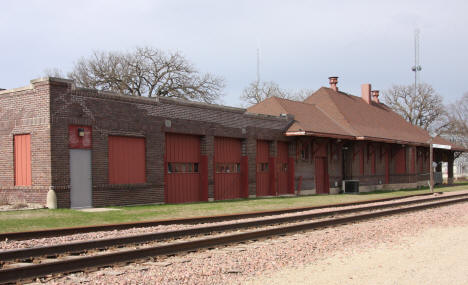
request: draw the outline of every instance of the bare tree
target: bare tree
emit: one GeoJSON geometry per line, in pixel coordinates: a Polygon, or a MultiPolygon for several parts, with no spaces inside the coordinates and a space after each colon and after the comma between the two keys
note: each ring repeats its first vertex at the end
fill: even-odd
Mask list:
{"type": "Polygon", "coordinates": [[[383,95],[383,100],[385,104],[402,116],[410,123],[421,127],[427,130],[437,130],[447,128],[450,124],[445,107],[441,96],[437,94],[431,85],[423,83],[418,85],[417,92],[415,95],[413,84],[405,86],[401,85],[395,85],[390,89],[385,91],[383,95]]]}
{"type": "Polygon", "coordinates": [[[47,77],[56,77],[63,78],[64,76],[61,70],[57,68],[48,68],[43,71],[43,75],[47,77]]]}
{"type": "Polygon", "coordinates": [[[211,103],[218,99],[224,86],[223,79],[209,74],[201,74],[179,53],[169,53],[149,47],[140,47],[131,52],[94,52],[90,58],[82,58],[76,63],[72,72],[67,75],[76,81],[77,85],[84,87],[117,92],[133,96],[142,96],[153,97],[160,96],[182,98],[211,103]]]}
{"type": "Polygon", "coordinates": [[[451,122],[451,126],[444,134],[446,135],[453,141],[468,148],[468,91],[458,100],[452,104],[449,105],[448,110],[448,117],[451,122]]]}
{"type": "Polygon", "coordinates": [[[313,93],[314,91],[310,89],[298,89],[296,90],[287,92],[289,93],[289,99],[299,101],[303,101],[313,93]]]}
{"type": "Polygon", "coordinates": [[[258,103],[270,97],[276,97],[294,100],[298,101],[302,101],[313,92],[306,89],[300,89],[295,91],[291,91],[283,89],[276,83],[272,81],[264,82],[255,81],[251,83],[244,89],[240,98],[246,105],[253,105],[258,103]]]}

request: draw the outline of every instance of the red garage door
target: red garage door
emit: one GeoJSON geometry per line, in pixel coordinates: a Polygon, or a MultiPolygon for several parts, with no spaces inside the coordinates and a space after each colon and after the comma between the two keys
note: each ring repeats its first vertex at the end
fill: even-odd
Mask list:
{"type": "Polygon", "coordinates": [[[278,186],[278,195],[287,194],[288,192],[288,144],[284,142],[278,142],[277,145],[277,160],[276,164],[278,169],[277,173],[278,181],[277,188],[278,186]]]}
{"type": "Polygon", "coordinates": [[[256,166],[257,164],[256,179],[256,196],[265,196],[269,195],[270,189],[270,181],[269,156],[270,152],[269,143],[268,141],[257,140],[256,166]]]}
{"type": "Polygon", "coordinates": [[[200,137],[196,136],[166,133],[166,163],[165,167],[166,175],[166,199],[168,203],[179,203],[199,201],[203,199],[200,186],[200,137]]]}
{"type": "Polygon", "coordinates": [[[215,149],[214,160],[215,182],[214,198],[217,200],[232,199],[242,197],[241,188],[241,171],[240,167],[241,161],[241,142],[239,139],[220,137],[216,137],[214,143],[215,149]]]}

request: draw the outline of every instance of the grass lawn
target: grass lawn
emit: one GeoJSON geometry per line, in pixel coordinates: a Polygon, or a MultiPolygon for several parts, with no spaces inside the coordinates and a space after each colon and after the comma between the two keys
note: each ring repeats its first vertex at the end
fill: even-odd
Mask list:
{"type": "MultiPolygon", "coordinates": [[[[62,227],[82,226],[150,220],[216,215],[237,213],[312,206],[369,200],[392,197],[403,196],[425,193],[429,193],[428,189],[411,189],[396,191],[379,191],[367,193],[353,194],[323,195],[317,195],[301,197],[290,197],[260,198],[256,199],[180,204],[149,205],[139,206],[111,207],[119,209],[118,211],[98,212],[85,212],[69,209],[61,209],[51,210],[47,209],[0,212],[0,232],[9,232],[33,230],[62,227]]],[[[436,191],[451,191],[468,190],[468,183],[460,183],[450,187],[437,187],[436,191]]]]}

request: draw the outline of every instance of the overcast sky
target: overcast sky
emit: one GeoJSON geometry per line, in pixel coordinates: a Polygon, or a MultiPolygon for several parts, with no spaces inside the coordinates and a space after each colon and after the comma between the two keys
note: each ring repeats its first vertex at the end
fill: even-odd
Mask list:
{"type": "Polygon", "coordinates": [[[256,78],[256,48],[261,47],[261,80],[274,81],[286,89],[317,89],[328,84],[328,76],[339,76],[339,89],[359,96],[361,83],[371,83],[374,89],[386,90],[394,84],[413,84],[414,77],[411,67],[414,63],[414,29],[420,28],[422,81],[432,84],[448,104],[468,91],[468,1],[397,1],[241,1],[203,1],[199,0],[185,1],[170,0],[164,1],[137,0],[127,1],[46,1],[15,1],[0,1],[0,87],[8,89],[27,85],[31,79],[40,77],[46,69],[58,68],[67,73],[80,57],[89,55],[94,50],[129,50],[137,46],[150,46],[166,50],[179,51],[200,70],[222,76],[226,82],[224,104],[236,106],[240,105],[239,98],[243,88],[256,78]]]}

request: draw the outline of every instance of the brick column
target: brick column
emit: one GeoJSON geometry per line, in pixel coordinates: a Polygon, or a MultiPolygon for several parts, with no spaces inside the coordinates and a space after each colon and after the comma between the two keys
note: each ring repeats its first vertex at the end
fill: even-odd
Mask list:
{"type": "MultiPolygon", "coordinates": [[[[250,137],[243,141],[245,141],[245,152],[249,159],[248,160],[248,193],[249,197],[256,197],[256,166],[257,168],[256,161],[256,153],[257,143],[255,138],[250,137]]],[[[244,151],[244,146],[243,149],[244,151]]]]}
{"type": "Polygon", "coordinates": [[[246,198],[248,198],[249,194],[248,192],[249,184],[248,178],[249,176],[248,162],[249,158],[247,154],[247,139],[243,139],[241,143],[241,161],[240,165],[241,169],[241,197],[246,198]]]}
{"type": "Polygon", "coordinates": [[[214,158],[213,160],[214,152],[214,136],[210,135],[206,135],[201,137],[201,151],[202,159],[206,160],[207,168],[206,166],[207,172],[208,195],[207,197],[209,201],[213,201],[214,199],[214,179],[213,164],[214,158]]]}
{"type": "Polygon", "coordinates": [[[269,195],[276,196],[277,194],[277,182],[276,167],[277,147],[277,141],[271,141],[270,146],[270,157],[269,161],[270,177],[270,191],[269,195]]]}

